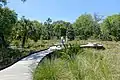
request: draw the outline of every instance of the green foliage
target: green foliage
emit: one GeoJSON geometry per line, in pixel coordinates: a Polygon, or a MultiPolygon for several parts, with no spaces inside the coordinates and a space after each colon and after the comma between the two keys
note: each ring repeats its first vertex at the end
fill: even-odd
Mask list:
{"type": "Polygon", "coordinates": [[[76,56],[78,52],[82,52],[83,51],[80,47],[79,45],[75,44],[68,44],[70,45],[65,45],[65,49],[58,51],[53,52],[53,56],[52,54],[51,57],[55,57],[63,59],[68,59],[66,60],[73,59],[75,58],[75,54],[76,56]]]}
{"type": "Polygon", "coordinates": [[[2,48],[1,50],[0,48],[0,68],[5,67],[5,66],[15,62],[16,61],[20,58],[22,57],[24,52],[21,51],[17,49],[11,49],[7,48],[6,50],[6,48],[2,48]]]}
{"type": "Polygon", "coordinates": [[[19,33],[20,31],[19,35],[21,36],[22,45],[21,45],[24,49],[24,46],[28,38],[28,34],[30,30],[31,30],[33,25],[32,26],[32,22],[28,19],[25,19],[24,15],[18,23],[18,25],[20,25],[18,30],[20,30],[19,33]]]}
{"type": "Polygon", "coordinates": [[[52,39],[54,34],[53,33],[53,27],[51,23],[52,23],[52,19],[48,18],[44,24],[44,26],[42,30],[43,30],[43,34],[42,32],[43,36],[43,39],[49,40],[52,39]]]}
{"type": "Polygon", "coordinates": [[[84,14],[82,15],[78,18],[74,24],[75,32],[76,36],[79,36],[80,39],[86,39],[90,38],[93,34],[94,21],[93,20],[92,16],[89,14],[84,14]]]}
{"type": "Polygon", "coordinates": [[[42,24],[37,21],[32,21],[32,26],[28,34],[29,34],[29,37],[30,39],[35,41],[36,43],[39,39],[40,40],[42,32],[42,24]]]}
{"type": "Polygon", "coordinates": [[[75,39],[75,34],[72,24],[68,23],[66,34],[67,37],[70,41],[75,39]]]}
{"type": "Polygon", "coordinates": [[[7,46],[5,45],[8,44],[11,36],[10,35],[12,31],[12,29],[17,20],[17,14],[13,11],[8,8],[7,7],[3,8],[0,7],[0,17],[1,15],[0,20],[0,37],[1,43],[3,46],[7,46]]]}
{"type": "Polygon", "coordinates": [[[12,40],[15,41],[13,40],[17,40],[21,41],[22,45],[23,48],[25,44],[27,42],[28,38],[35,41],[36,43],[39,39],[40,41],[40,39],[42,32],[42,24],[35,20],[33,21],[29,21],[31,20],[27,19],[23,16],[21,19],[21,20],[18,21],[14,27],[12,33],[12,40]]]}
{"type": "Polygon", "coordinates": [[[74,30],[72,24],[70,22],[66,22],[61,20],[57,21],[56,21],[52,23],[54,30],[53,28],[54,32],[54,36],[56,36],[58,40],[59,38],[60,40],[61,35],[62,36],[66,37],[67,36],[69,40],[74,40],[75,36],[74,30]]]}
{"type": "Polygon", "coordinates": [[[101,22],[99,22],[103,20],[103,16],[96,14],[94,14],[94,18],[93,16],[94,20],[93,33],[93,38],[98,39],[101,33],[101,29],[100,28],[101,22]]]}
{"type": "MultiPolygon", "coordinates": [[[[102,34],[106,37],[108,37],[107,40],[116,40],[116,41],[120,40],[120,14],[114,14],[116,15],[108,16],[103,22],[101,28],[102,34]],[[113,36],[113,37],[112,38],[112,36],[113,36]]],[[[104,39],[104,38],[103,37],[103,39],[104,39]]]]}
{"type": "Polygon", "coordinates": [[[28,19],[23,18],[17,22],[20,22],[18,23],[13,28],[13,35],[11,35],[13,40],[17,39],[23,42],[27,42],[27,39],[30,38],[30,39],[35,41],[36,42],[41,39],[46,40],[54,39],[55,38],[60,39],[61,36],[69,38],[67,39],[69,40],[73,40],[79,37],[79,39],[84,39],[82,40],[91,39],[96,39],[109,40],[113,40],[117,41],[120,40],[119,37],[120,33],[119,35],[119,14],[117,15],[113,15],[113,18],[112,16],[107,18],[103,22],[100,22],[102,19],[103,18],[96,14],[95,13],[93,18],[92,15],[88,14],[87,14],[86,13],[82,15],[74,22],[76,23],[72,24],[69,22],[63,21],[61,20],[52,22],[52,19],[48,18],[44,23],[44,24],[37,22],[39,21],[33,20],[35,21],[31,21],[28,19]]]}
{"type": "Polygon", "coordinates": [[[59,40],[61,36],[65,36],[66,31],[65,27],[65,23],[62,21],[55,21],[57,22],[53,22],[54,30],[55,35],[59,40]]]}

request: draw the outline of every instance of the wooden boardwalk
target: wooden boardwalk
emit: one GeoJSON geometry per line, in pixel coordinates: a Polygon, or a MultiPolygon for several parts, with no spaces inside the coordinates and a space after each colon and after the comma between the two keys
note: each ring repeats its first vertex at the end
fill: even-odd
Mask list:
{"type": "Polygon", "coordinates": [[[9,67],[5,69],[0,71],[0,80],[32,80],[32,73],[37,66],[41,59],[47,55],[48,54],[52,52],[50,49],[36,53],[33,54],[21,60],[9,67]]]}

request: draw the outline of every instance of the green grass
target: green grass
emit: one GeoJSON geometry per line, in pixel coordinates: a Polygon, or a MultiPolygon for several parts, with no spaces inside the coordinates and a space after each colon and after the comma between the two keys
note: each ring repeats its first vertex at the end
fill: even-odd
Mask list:
{"type": "Polygon", "coordinates": [[[88,40],[90,41],[73,41],[68,43],[75,44],[83,44],[89,42],[98,42],[104,44],[104,45],[106,49],[104,50],[86,49],[82,49],[84,50],[79,49],[77,52],[73,49],[74,47],[71,49],[64,50],[55,52],[56,55],[60,54],[59,57],[53,57],[52,59],[46,58],[40,63],[38,67],[33,74],[33,76],[34,80],[120,80],[120,46],[120,42],[102,41],[92,41],[88,40]],[[72,55],[75,57],[70,57],[69,53],[70,54],[75,54],[77,55],[72,55]],[[67,53],[67,58],[66,56],[67,53]]]}

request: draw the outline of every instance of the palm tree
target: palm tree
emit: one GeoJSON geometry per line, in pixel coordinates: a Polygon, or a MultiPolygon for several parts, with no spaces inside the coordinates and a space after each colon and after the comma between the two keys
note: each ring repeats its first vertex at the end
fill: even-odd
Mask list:
{"type": "Polygon", "coordinates": [[[28,39],[28,33],[30,33],[30,31],[32,28],[32,23],[29,19],[25,19],[24,15],[18,23],[21,25],[21,33],[19,34],[22,34],[22,48],[24,48],[26,40],[28,39]]]}

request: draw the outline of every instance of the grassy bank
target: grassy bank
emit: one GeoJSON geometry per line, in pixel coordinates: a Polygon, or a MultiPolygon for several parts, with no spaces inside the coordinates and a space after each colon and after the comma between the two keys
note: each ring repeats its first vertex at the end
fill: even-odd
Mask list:
{"type": "MultiPolygon", "coordinates": [[[[78,47],[75,47],[75,46],[69,49],[55,52],[54,54],[57,54],[57,56],[53,56],[52,59],[46,58],[40,63],[38,67],[33,74],[34,78],[34,80],[120,80],[120,46],[119,44],[120,42],[102,41],[100,42],[98,41],[100,43],[104,44],[104,45],[106,49],[104,50],[86,49],[80,50],[82,49],[78,49],[78,47]]],[[[80,44],[84,44],[82,43],[90,42],[88,41],[73,41],[69,43],[76,44],[74,43],[80,44]]],[[[97,42],[97,41],[89,41],[91,42],[97,42]]]]}

